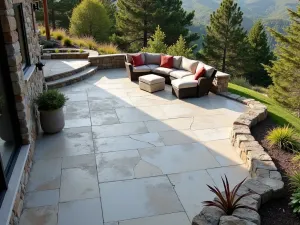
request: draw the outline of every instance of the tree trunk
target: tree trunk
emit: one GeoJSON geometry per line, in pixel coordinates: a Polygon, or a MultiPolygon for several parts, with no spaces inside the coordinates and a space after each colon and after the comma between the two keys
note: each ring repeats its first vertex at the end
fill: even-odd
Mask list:
{"type": "Polygon", "coordinates": [[[56,29],[56,22],[55,19],[56,21],[55,16],[55,11],[53,8],[51,11],[51,16],[52,28],[53,30],[56,29]]]}
{"type": "Polygon", "coordinates": [[[226,60],[227,48],[225,47],[224,49],[222,63],[222,72],[225,72],[226,68],[226,60]]]}
{"type": "Polygon", "coordinates": [[[147,21],[148,20],[144,19],[144,32],[143,43],[143,47],[147,47],[147,40],[148,42],[147,38],[148,34],[147,29],[147,21]]]}

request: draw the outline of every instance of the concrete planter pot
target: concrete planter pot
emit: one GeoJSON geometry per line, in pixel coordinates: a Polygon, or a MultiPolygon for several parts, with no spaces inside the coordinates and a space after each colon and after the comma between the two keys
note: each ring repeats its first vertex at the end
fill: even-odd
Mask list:
{"type": "Polygon", "coordinates": [[[49,111],[40,111],[40,118],[41,126],[44,132],[47,133],[52,134],[60,132],[64,127],[65,125],[64,115],[63,111],[63,107],[60,108],[55,110],[49,111]]]}

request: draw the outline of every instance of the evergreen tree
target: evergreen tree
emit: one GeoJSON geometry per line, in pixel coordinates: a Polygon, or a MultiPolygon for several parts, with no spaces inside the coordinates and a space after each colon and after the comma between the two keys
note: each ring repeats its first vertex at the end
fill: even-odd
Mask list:
{"type": "Polygon", "coordinates": [[[98,0],[83,0],[73,11],[70,23],[70,33],[77,36],[90,36],[94,37],[96,41],[100,42],[108,40],[110,28],[111,25],[109,19],[108,15],[105,8],[102,3],[98,0]]]}
{"type": "Polygon", "coordinates": [[[194,58],[193,54],[192,49],[188,47],[186,42],[182,35],[180,36],[177,42],[169,47],[167,51],[167,52],[169,55],[178,56],[183,56],[189,58],[194,58]]]}
{"type": "Polygon", "coordinates": [[[160,26],[158,26],[155,32],[152,36],[148,41],[148,47],[143,48],[142,50],[143,52],[156,53],[166,53],[167,51],[167,46],[164,42],[166,37],[164,32],[160,29],[160,26]]]}
{"type": "Polygon", "coordinates": [[[247,76],[249,80],[252,85],[258,85],[267,87],[268,86],[272,83],[272,81],[270,77],[265,70],[262,64],[269,65],[270,65],[270,61],[274,58],[273,54],[270,50],[270,48],[268,44],[268,39],[262,23],[259,19],[253,26],[249,32],[248,35],[248,39],[250,44],[252,48],[253,60],[254,65],[253,70],[251,70],[247,76]]]}
{"type": "Polygon", "coordinates": [[[223,0],[219,8],[210,16],[210,23],[207,27],[207,33],[203,41],[203,48],[200,54],[206,62],[214,66],[221,71],[229,73],[234,76],[239,76],[244,74],[251,67],[250,52],[250,47],[247,38],[246,31],[242,28],[243,14],[237,4],[232,0],[223,0]]]}
{"type": "Polygon", "coordinates": [[[147,47],[147,41],[154,33],[157,26],[159,25],[166,34],[166,44],[172,44],[178,39],[181,33],[189,42],[199,39],[198,34],[194,34],[189,32],[188,28],[192,23],[194,16],[194,12],[188,13],[182,9],[182,0],[118,0],[117,5],[118,10],[116,18],[117,35],[114,39],[121,43],[123,48],[128,49],[131,44],[141,47],[147,47]]]}
{"type": "Polygon", "coordinates": [[[270,89],[270,96],[283,105],[293,110],[300,116],[300,6],[299,4],[296,11],[288,10],[289,12],[291,22],[290,26],[285,29],[285,34],[282,34],[272,29],[270,31],[273,37],[275,37],[277,44],[275,51],[275,55],[278,59],[270,66],[264,66],[272,78],[273,84],[274,84],[270,89]]]}
{"type": "MultiPolygon", "coordinates": [[[[49,20],[52,27],[52,29],[61,28],[69,29],[70,18],[74,7],[80,3],[80,0],[63,0],[59,1],[53,0],[47,0],[48,4],[49,20]]],[[[43,22],[44,20],[44,14],[43,10],[36,11],[36,15],[37,21],[43,22]]]]}
{"type": "Polygon", "coordinates": [[[116,16],[117,8],[113,0],[100,0],[103,4],[106,10],[110,20],[111,24],[111,33],[114,33],[115,31],[116,20],[116,16]]]}

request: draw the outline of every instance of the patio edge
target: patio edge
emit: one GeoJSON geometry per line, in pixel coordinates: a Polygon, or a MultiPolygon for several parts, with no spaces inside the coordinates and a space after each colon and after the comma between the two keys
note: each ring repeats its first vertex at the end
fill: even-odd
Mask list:
{"type": "MultiPolygon", "coordinates": [[[[254,126],[258,123],[266,119],[268,114],[267,107],[258,101],[227,92],[220,92],[219,95],[239,102],[249,107],[247,111],[238,117],[233,124],[232,130],[230,136],[231,142],[237,152],[246,165],[251,176],[241,187],[237,194],[238,195],[249,193],[251,194],[241,200],[241,204],[253,207],[258,210],[261,205],[269,201],[269,200],[281,197],[283,193],[284,185],[282,178],[270,156],[265,152],[263,147],[258,143],[252,135],[250,128],[254,126]]],[[[209,207],[205,206],[201,211],[192,221],[192,225],[212,225],[247,224],[261,224],[260,215],[255,211],[247,209],[236,209],[232,215],[226,215],[219,209],[215,207],[209,207]]]]}

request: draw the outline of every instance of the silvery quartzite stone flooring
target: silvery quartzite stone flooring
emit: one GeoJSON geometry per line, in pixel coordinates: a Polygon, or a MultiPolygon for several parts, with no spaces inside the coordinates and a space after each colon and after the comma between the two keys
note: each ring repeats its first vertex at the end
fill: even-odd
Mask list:
{"type": "Polygon", "coordinates": [[[41,136],[37,143],[35,155],[20,223],[22,225],[136,225],[189,225],[194,216],[202,209],[202,201],[210,200],[214,197],[205,184],[221,186],[220,176],[226,174],[233,186],[249,175],[247,170],[229,142],[230,127],[235,119],[246,109],[244,105],[213,94],[200,98],[179,100],[171,94],[171,88],[167,85],[166,90],[152,94],[139,90],[137,83],[130,82],[124,69],[98,71],[94,76],[80,83],[61,89],[70,98],[64,109],[66,122],[66,128],[59,134],[41,136]]]}

